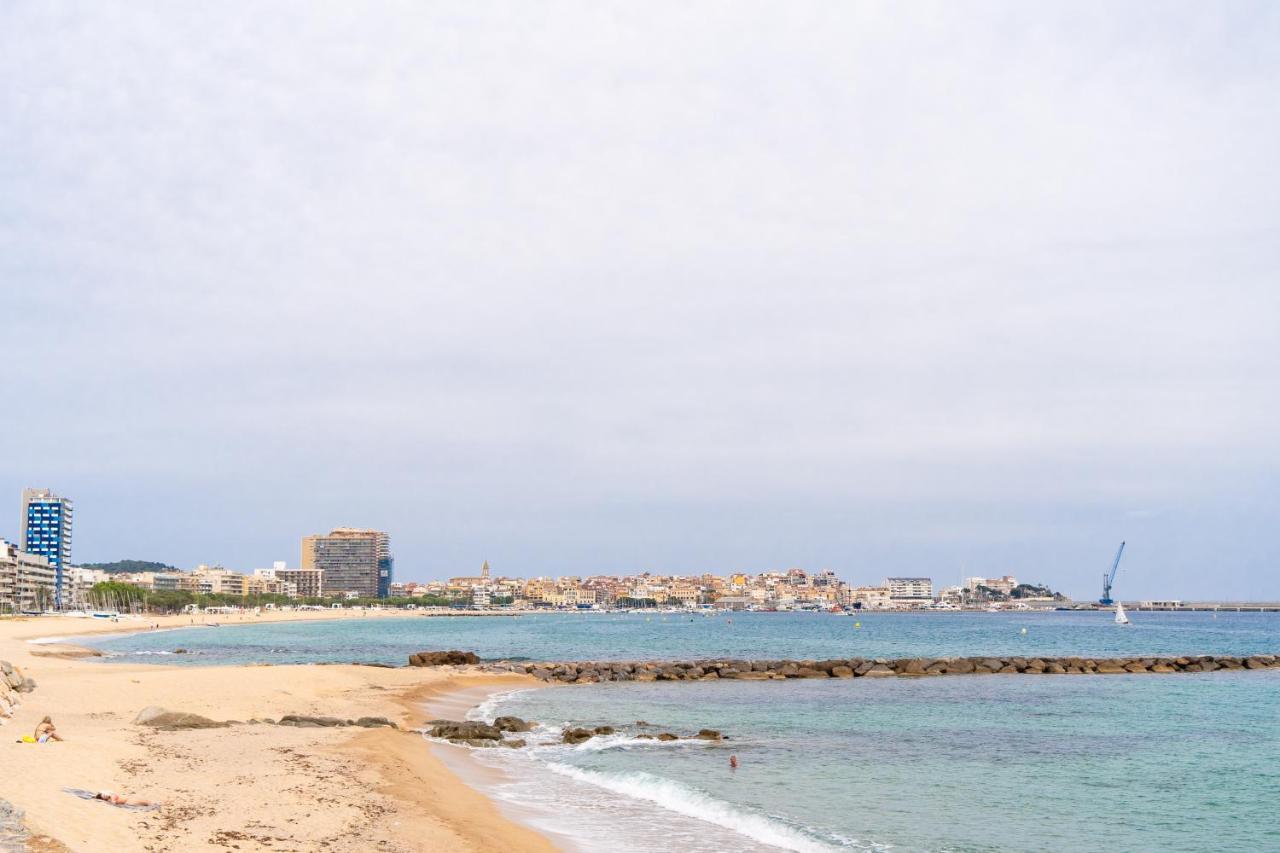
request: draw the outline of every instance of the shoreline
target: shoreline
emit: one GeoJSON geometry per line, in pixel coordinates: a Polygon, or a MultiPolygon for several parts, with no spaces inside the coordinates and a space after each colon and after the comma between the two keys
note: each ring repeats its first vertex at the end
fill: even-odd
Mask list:
{"type": "MultiPolygon", "coordinates": [[[[466,746],[423,739],[431,752],[452,772],[470,787],[488,798],[505,817],[553,840],[557,849],[571,853],[581,850],[580,844],[571,836],[545,827],[537,826],[537,820],[547,816],[526,806],[500,796],[490,796],[493,788],[513,781],[513,777],[507,770],[482,763],[474,750],[466,746]]],[[[546,689],[549,685],[519,683],[506,685],[491,684],[461,687],[451,691],[438,691],[422,698],[417,708],[429,718],[465,720],[472,719],[471,713],[496,697],[525,689],[546,689]]]]}
{"type": "MultiPolygon", "coordinates": [[[[369,850],[551,851],[558,848],[546,836],[504,814],[497,803],[459,778],[415,730],[423,723],[422,701],[480,687],[494,693],[538,683],[527,676],[341,665],[243,665],[198,667],[132,663],[87,666],[71,641],[100,635],[148,632],[156,622],[163,628],[196,627],[185,617],[149,617],[135,625],[54,617],[0,619],[0,658],[19,666],[37,685],[0,729],[0,746],[7,771],[0,780],[0,798],[25,811],[26,828],[49,850],[187,850],[196,848],[369,850]],[[248,720],[296,713],[353,717],[379,715],[397,721],[402,729],[302,728],[245,723],[223,730],[160,731],[132,725],[133,716],[152,704],[221,720],[248,720]],[[107,789],[164,803],[157,812],[133,812],[71,797],[61,787],[107,789]],[[45,715],[52,716],[66,742],[40,745],[13,743],[45,715]],[[63,645],[70,654],[48,654],[51,645],[63,645]],[[59,643],[31,643],[57,635],[59,643]]],[[[400,617],[398,612],[278,613],[223,624],[400,617]]]]}
{"type": "MultiPolygon", "coordinates": [[[[994,674],[1007,666],[1019,674],[1128,673],[1118,659],[988,658],[797,660],[602,661],[559,663],[494,661],[467,668],[253,663],[198,666],[134,662],[85,666],[95,639],[203,626],[187,616],[111,621],[50,617],[0,619],[0,658],[17,664],[38,683],[35,693],[26,694],[13,726],[0,727],[8,778],[0,779],[0,798],[26,810],[31,832],[57,837],[48,850],[186,850],[196,848],[369,850],[447,849],[464,851],[578,849],[585,842],[559,831],[558,813],[519,802],[522,789],[500,790],[506,782],[526,782],[518,766],[506,770],[466,747],[438,743],[409,732],[433,717],[462,719],[497,694],[566,682],[752,680],[994,674]],[[222,720],[250,720],[229,730],[160,732],[131,724],[138,711],[152,704],[222,720]],[[288,713],[353,718],[378,715],[397,721],[402,729],[298,728],[253,723],[288,713]],[[110,790],[162,801],[166,807],[153,815],[122,812],[104,804],[77,802],[60,792],[61,786],[110,790]],[[68,742],[43,746],[14,744],[10,732],[27,733],[44,714],[51,714],[68,742]]],[[[292,621],[406,618],[396,611],[300,611],[221,621],[230,626],[292,621]]],[[[1197,672],[1252,668],[1244,658],[1209,656],[1184,660],[1143,658],[1142,671],[1197,672]],[[1206,668],[1206,662],[1228,660],[1234,665],[1206,668]]],[[[1263,669],[1280,667],[1276,656],[1266,654],[1263,669]]]]}

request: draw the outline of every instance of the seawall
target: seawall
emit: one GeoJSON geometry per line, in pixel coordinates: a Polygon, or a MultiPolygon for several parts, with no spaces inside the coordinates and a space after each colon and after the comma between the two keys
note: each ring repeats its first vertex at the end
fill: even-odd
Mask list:
{"type": "Polygon", "coordinates": [[[993,675],[997,674],[1046,675],[1169,674],[1280,668],[1280,656],[1269,654],[1240,657],[1215,655],[1167,657],[1152,656],[1107,658],[1077,657],[1003,657],[987,656],[936,658],[781,660],[714,659],[673,661],[596,661],[541,663],[500,661],[479,664],[484,670],[527,674],[545,682],[574,683],[620,682],[630,681],[781,680],[796,678],[839,678],[926,677],[950,675],[993,675]]]}

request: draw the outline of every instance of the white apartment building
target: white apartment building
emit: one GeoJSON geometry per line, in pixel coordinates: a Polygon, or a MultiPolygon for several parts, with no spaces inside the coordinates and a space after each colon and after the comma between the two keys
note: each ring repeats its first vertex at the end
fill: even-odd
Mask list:
{"type": "Polygon", "coordinates": [[[933,597],[933,587],[931,578],[919,577],[892,577],[886,579],[884,586],[888,589],[890,598],[896,603],[910,603],[931,601],[933,597]]]}

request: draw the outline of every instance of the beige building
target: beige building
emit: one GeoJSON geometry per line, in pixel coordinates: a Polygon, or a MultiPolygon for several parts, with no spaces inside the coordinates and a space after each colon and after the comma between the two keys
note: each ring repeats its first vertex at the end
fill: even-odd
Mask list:
{"type": "Polygon", "coordinates": [[[16,544],[0,539],[0,612],[16,613],[26,610],[42,610],[54,604],[55,572],[47,557],[21,551],[16,544]]]}
{"type": "Polygon", "coordinates": [[[293,587],[295,598],[318,598],[323,596],[325,591],[324,577],[323,572],[317,569],[274,569],[273,574],[274,578],[293,587]]]}
{"type": "Polygon", "coordinates": [[[242,597],[246,595],[248,578],[246,576],[221,567],[210,567],[202,565],[191,573],[195,581],[196,592],[203,594],[217,594],[242,597]]]}
{"type": "Polygon", "coordinates": [[[381,531],[353,528],[336,528],[328,534],[320,534],[303,537],[300,569],[323,572],[324,589],[331,595],[353,593],[361,597],[386,597],[391,581],[391,554],[388,534],[381,531]]]}
{"type": "Polygon", "coordinates": [[[1000,578],[991,578],[973,577],[965,579],[965,588],[972,593],[980,586],[984,586],[996,592],[1009,595],[1018,584],[1015,576],[1004,576],[1000,578]]]}
{"type": "Polygon", "coordinates": [[[892,606],[891,590],[887,587],[856,587],[849,591],[850,603],[858,604],[867,609],[882,609],[892,606]]]}

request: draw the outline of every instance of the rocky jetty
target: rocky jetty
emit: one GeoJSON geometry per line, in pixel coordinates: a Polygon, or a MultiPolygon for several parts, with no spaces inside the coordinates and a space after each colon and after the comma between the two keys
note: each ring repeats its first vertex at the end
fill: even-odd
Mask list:
{"type": "Polygon", "coordinates": [[[506,721],[503,727],[475,721],[467,721],[435,720],[427,721],[425,731],[429,736],[444,739],[453,743],[464,744],[476,747],[523,747],[527,743],[522,739],[505,739],[504,732],[529,731],[532,726],[516,717],[499,718],[506,721]]]}
{"type": "Polygon", "coordinates": [[[475,653],[455,650],[448,651],[423,651],[409,656],[409,665],[415,667],[426,667],[448,665],[472,665],[481,662],[475,653]]]}
{"type": "Polygon", "coordinates": [[[617,731],[614,727],[605,725],[590,729],[579,727],[574,727],[566,728],[562,733],[562,742],[569,744],[576,744],[584,742],[596,736],[611,735],[616,733],[617,731]]]}
{"type": "Polygon", "coordinates": [[[487,671],[525,673],[545,682],[582,683],[633,681],[700,681],[724,679],[751,680],[905,677],[959,675],[1019,674],[1023,675],[1177,673],[1270,669],[1280,667],[1280,656],[1265,654],[1241,657],[1235,656],[1126,657],[1116,658],[1075,657],[991,656],[936,658],[862,658],[815,660],[758,660],[724,659],[677,661],[608,661],[541,663],[500,661],[483,664],[487,671]]]}
{"type": "Polygon", "coordinates": [[[516,733],[528,732],[532,730],[532,724],[518,717],[507,715],[497,717],[494,721],[493,725],[503,732],[518,732],[516,733]]]}
{"type": "MultiPolygon", "coordinates": [[[[475,747],[500,747],[517,748],[526,746],[526,740],[505,737],[506,733],[531,731],[534,725],[514,716],[501,716],[491,724],[478,721],[458,721],[438,719],[426,721],[423,731],[429,736],[475,747]]],[[[561,743],[577,745],[596,737],[618,734],[621,730],[609,725],[601,725],[590,728],[581,726],[567,726],[560,733],[561,743]]],[[[717,730],[703,728],[696,734],[683,737],[669,732],[657,734],[643,733],[633,735],[639,739],[670,741],[685,739],[720,742],[729,738],[717,730]]],[[[638,722],[636,727],[648,727],[647,723],[638,722]]]]}
{"type": "Polygon", "coordinates": [[[28,677],[17,667],[7,661],[0,660],[0,724],[13,716],[20,702],[20,694],[30,693],[36,686],[34,681],[28,677]]]}

